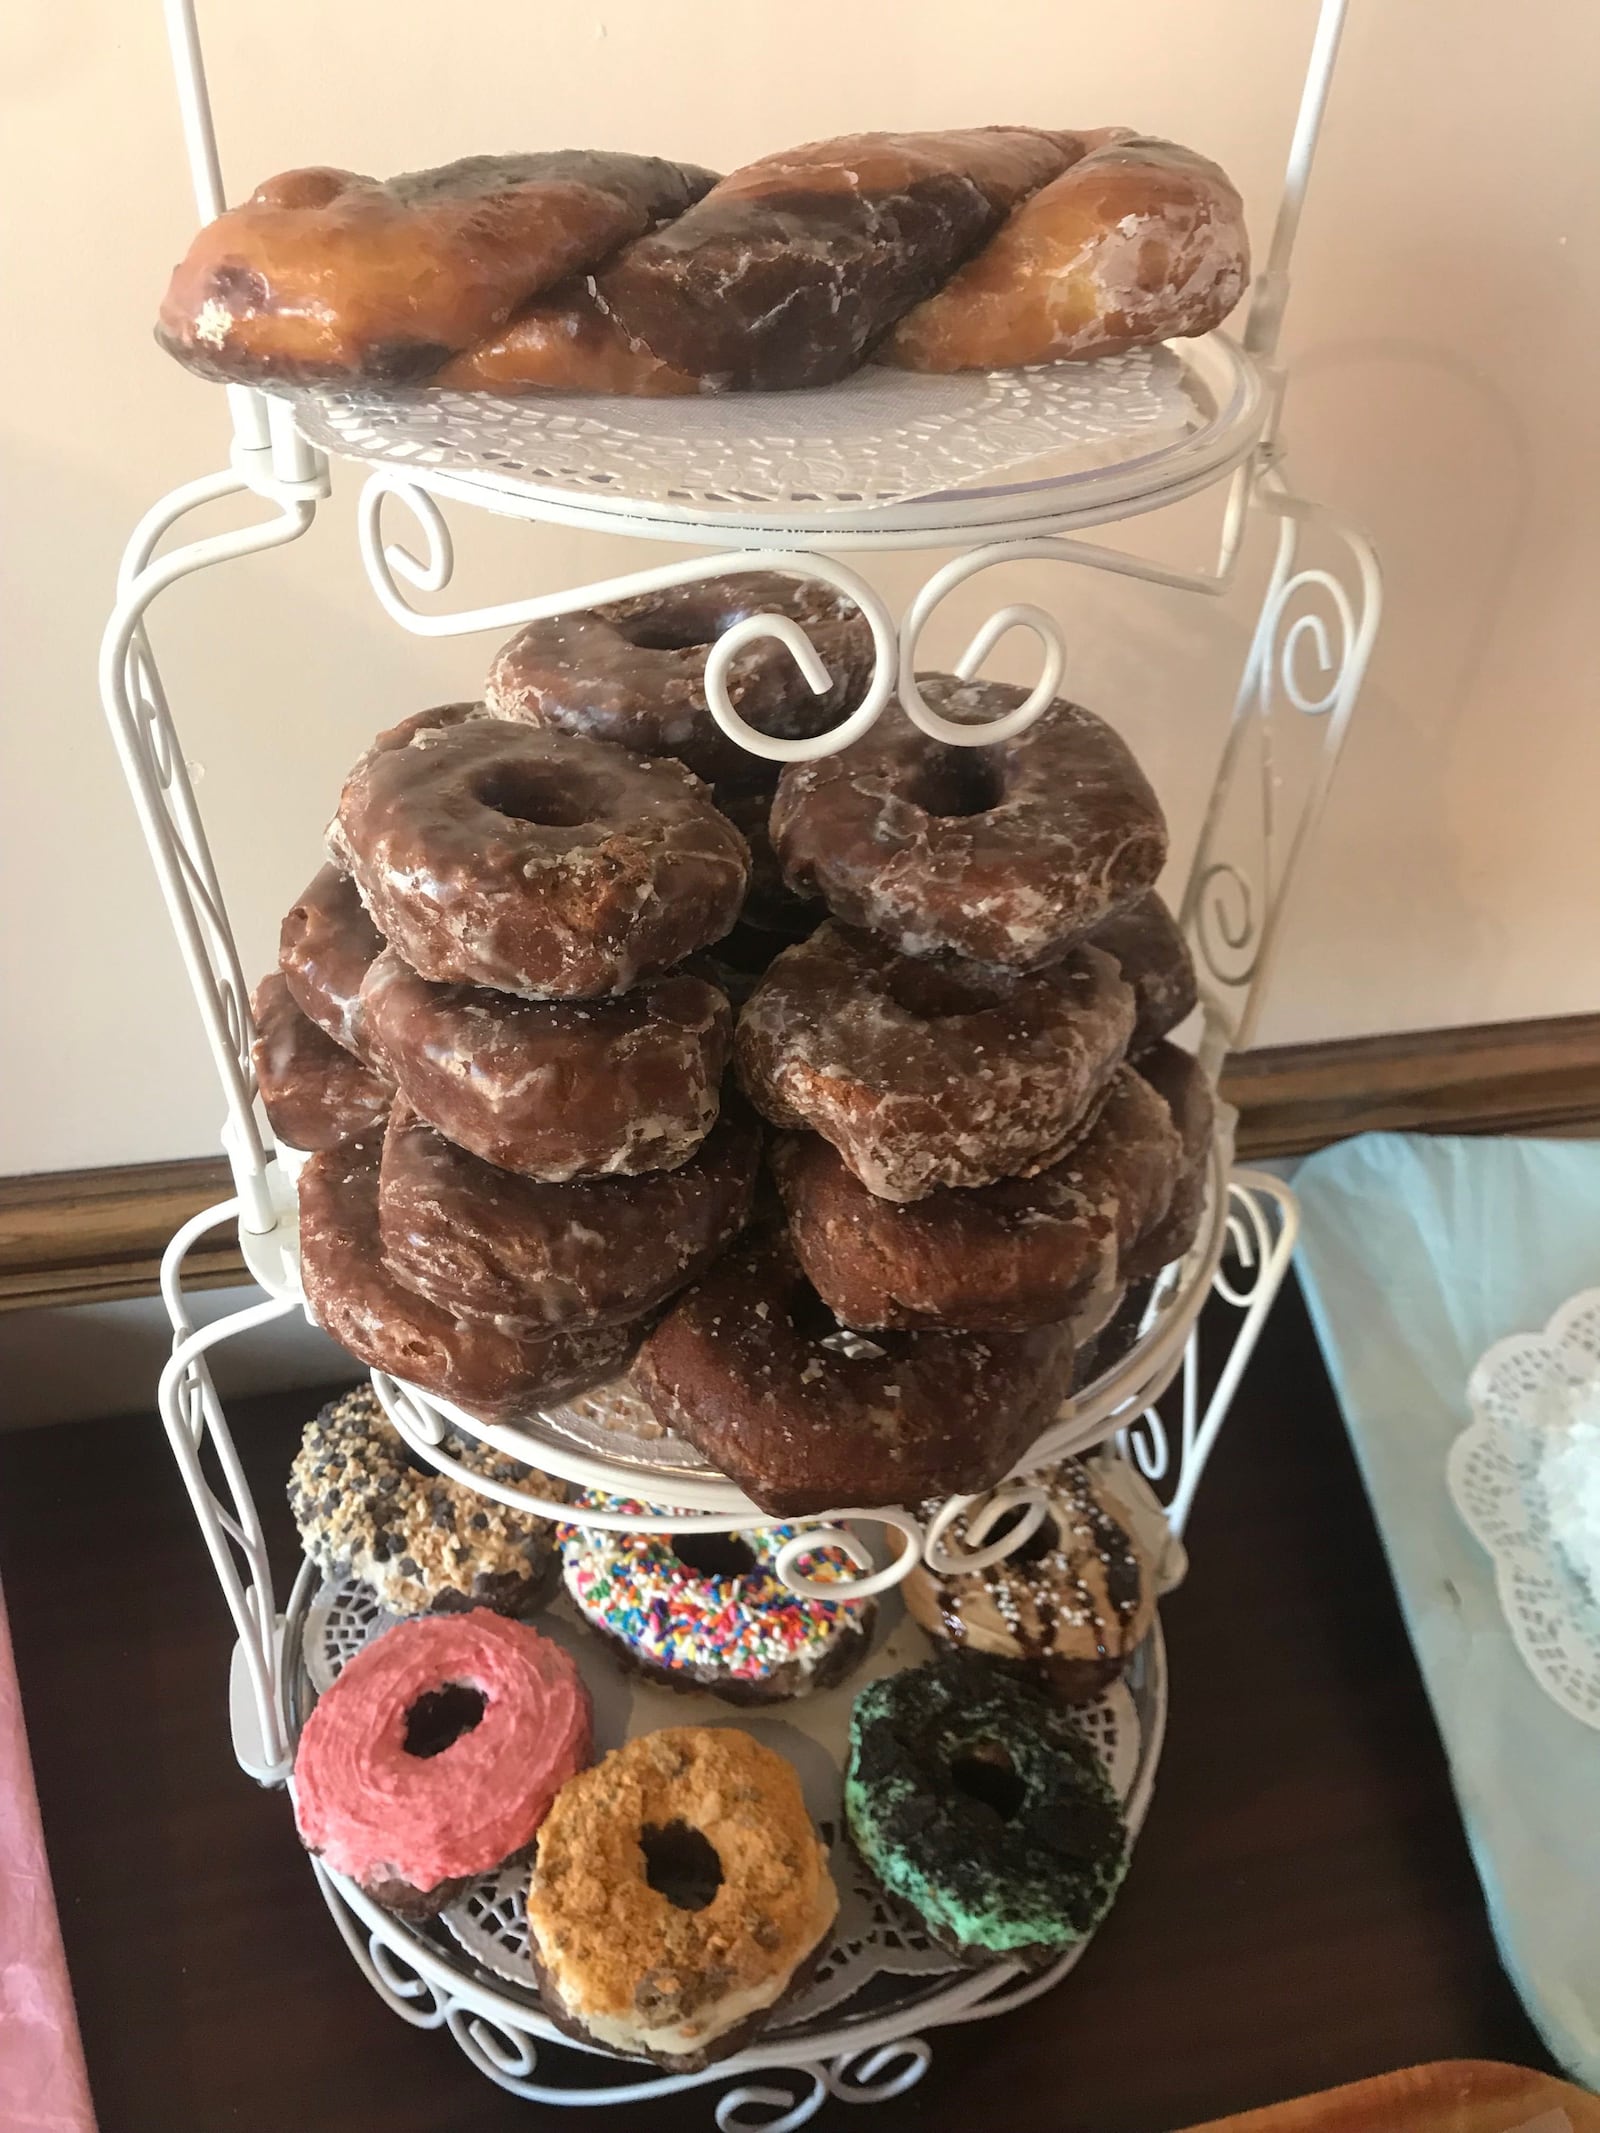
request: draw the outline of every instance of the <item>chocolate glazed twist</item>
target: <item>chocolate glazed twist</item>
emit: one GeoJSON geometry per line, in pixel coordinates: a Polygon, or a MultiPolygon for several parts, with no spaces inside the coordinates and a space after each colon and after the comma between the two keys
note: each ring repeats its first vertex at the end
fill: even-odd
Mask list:
{"type": "Polygon", "coordinates": [[[1239,196],[1220,169],[1187,150],[1119,128],[1086,133],[992,126],[943,132],[846,135],[765,158],[711,185],[709,173],[652,159],[587,153],[479,159],[384,184],[338,171],[288,172],[200,233],[168,292],[159,337],[181,361],[211,377],[409,381],[502,393],[549,390],[645,395],[815,387],[839,381],[873,358],[923,372],[1014,366],[1093,356],[1213,328],[1245,290],[1250,265],[1239,196]]]}

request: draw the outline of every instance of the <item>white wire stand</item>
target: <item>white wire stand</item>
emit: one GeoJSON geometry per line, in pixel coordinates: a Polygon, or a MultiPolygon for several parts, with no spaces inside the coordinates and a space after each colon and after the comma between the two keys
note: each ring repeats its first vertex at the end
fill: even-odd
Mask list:
{"type": "MultiPolygon", "coordinates": [[[[147,628],[151,606],[179,579],[300,539],[330,488],[330,454],[364,469],[357,534],[374,595],[399,626],[422,637],[510,631],[527,621],[711,576],[769,569],[828,582],[857,604],[874,637],[875,669],[861,705],[828,734],[773,741],[741,721],[728,694],[729,663],[756,638],[777,638],[819,692],[829,679],[812,643],[790,619],[754,616],[710,648],[705,692],[720,726],[753,752],[784,762],[845,748],[896,698],[927,733],[963,746],[1021,732],[1070,679],[1070,655],[1055,617],[1032,603],[997,606],[956,665],[970,679],[1012,630],[1038,643],[1041,672],[1024,702],[987,729],[947,725],[915,682],[919,644],[934,612],[967,579],[1016,562],[1057,561],[1215,598],[1235,582],[1253,529],[1269,531],[1275,552],[1180,911],[1203,975],[1205,1065],[1251,1042],[1297,871],[1325,801],[1379,624],[1380,576],[1362,536],[1288,487],[1280,461],[1278,340],[1292,253],[1347,2],[1321,0],[1278,213],[1242,340],[1220,335],[1103,363],[954,380],[871,374],[821,395],[739,396],[702,403],[502,402],[436,394],[226,392],[233,432],[228,468],[183,485],[149,511],[129,542],[101,652],[101,695],[222,1085],[235,1196],[180,1229],[162,1265],[175,1346],[160,1383],[159,1408],[237,1632],[230,1700],[239,1762],[262,1783],[282,1782],[292,1766],[291,1663],[258,1517],[209,1368],[210,1349],[302,1307],[293,1179],[255,1103],[248,995],[227,912],[147,628]],[[695,547],[704,554],[504,604],[445,608],[455,564],[446,507],[695,547]],[[1205,569],[1172,569],[1083,534],[1204,492],[1220,500],[1215,560],[1205,569]],[[197,1330],[184,1293],[185,1258],[198,1236],[230,1222],[265,1300],[197,1330]],[[846,554],[955,547],[898,616],[846,554]],[[251,523],[207,536],[191,524],[214,503],[257,499],[251,523]],[[410,546],[384,524],[407,513],[410,546]]],[[[1294,1250],[1295,1201],[1274,1177],[1232,1167],[1224,1122],[1200,1242],[1156,1287],[1132,1350],[1073,1401],[1020,1466],[1113,1439],[1164,1495],[1172,1532],[1183,1532],[1202,1471],[1294,1250]],[[1227,1352],[1202,1372],[1200,1315],[1208,1298],[1227,1352]]],[[[683,1513],[596,1522],[732,1531],[763,1516],[730,1484],[670,1445],[630,1459],[539,1418],[487,1426],[380,1375],[374,1383],[398,1429],[421,1455],[451,1473],[446,1431],[464,1428],[546,1472],[683,1513]]],[[[374,1988],[410,2022],[447,2029],[488,2076],[536,2101],[605,2104],[683,2086],[676,2078],[608,2087],[535,2076],[533,2030],[506,2017],[490,1987],[432,1975],[402,1925],[322,1874],[333,1915],[374,1988]]],[[[936,1511],[842,1509],[808,1533],[846,1548],[859,1592],[888,1590],[920,1555],[938,1569],[978,1567],[1024,1545],[1044,1515],[1038,1491],[1016,1481],[936,1511]],[[995,1540],[993,1530],[1018,1503],[1025,1516],[995,1540]]],[[[715,2107],[722,2133],[797,2128],[830,2096],[870,2102],[919,2079],[930,2049],[903,2016],[883,2031],[811,2039],[802,2058],[743,2055],[730,2070],[789,2069],[784,2088],[741,2080],[715,2107]]],[[[209,220],[225,203],[192,0],[164,0],[197,208],[209,220]]],[[[918,2031],[1014,2007],[1054,1979],[1003,1980],[968,1978],[915,2018],[918,2031]]],[[[462,1468],[455,1477],[510,1502],[519,1495],[462,1468]]]]}

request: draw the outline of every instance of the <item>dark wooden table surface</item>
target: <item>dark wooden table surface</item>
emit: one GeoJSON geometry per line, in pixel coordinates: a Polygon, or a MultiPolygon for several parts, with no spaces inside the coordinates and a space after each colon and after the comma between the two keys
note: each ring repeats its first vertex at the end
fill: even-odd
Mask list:
{"type": "MultiPolygon", "coordinates": [[[[1298,1297],[1287,1296],[1270,1326],[1202,1488],[1190,1533],[1194,1570],[1164,1610],[1172,1671],[1171,1725],[1151,1813],[1116,1912],[1064,1988],[1008,2018],[936,2034],[933,2069],[908,2097],[861,2114],[833,2103],[812,2123],[873,2133],[1152,2133],[1420,2060],[1464,2054],[1548,2064],[1496,1961],[1435,1734],[1340,1424],[1298,1297]]],[[[232,1764],[223,1705],[231,1632],[156,1420],[147,1416],[0,1436],[0,1557],[57,1895],[102,2133],[470,2133],[597,2122],[620,2133],[710,2133],[713,2090],[571,2121],[495,2091],[442,2036],[411,2031],[381,2005],[353,1966],[315,1893],[282,1795],[258,1791],[232,1764]]],[[[281,1493],[294,1438],[314,1399],[300,1394],[236,1408],[234,1430],[286,1566],[294,1550],[281,1493]]]]}

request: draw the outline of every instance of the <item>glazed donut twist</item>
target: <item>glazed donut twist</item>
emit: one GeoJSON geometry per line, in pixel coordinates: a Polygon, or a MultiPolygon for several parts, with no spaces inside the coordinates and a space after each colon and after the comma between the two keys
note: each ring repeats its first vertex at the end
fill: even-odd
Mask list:
{"type": "Polygon", "coordinates": [[[325,167],[284,173],[199,232],[166,293],[157,338],[185,365],[215,379],[419,383],[506,393],[542,390],[642,395],[814,387],[842,380],[870,359],[936,373],[1081,359],[1213,329],[1236,304],[1248,283],[1249,255],[1239,196],[1220,168],[1186,149],[1118,127],[1085,133],[997,126],[923,133],[865,133],[809,144],[761,159],[719,181],[697,167],[593,150],[472,159],[385,182],[325,167]]]}

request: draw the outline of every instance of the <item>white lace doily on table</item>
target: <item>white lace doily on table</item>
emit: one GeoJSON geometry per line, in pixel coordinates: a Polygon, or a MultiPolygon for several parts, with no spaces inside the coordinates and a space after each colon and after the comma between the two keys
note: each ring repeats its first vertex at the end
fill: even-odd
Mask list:
{"type": "Polygon", "coordinates": [[[1554,1701],[1584,1724],[1600,1729],[1600,1603],[1562,1555],[1553,1537],[1539,1461],[1553,1434],[1561,1429],[1570,1390],[1600,1378],[1600,1288],[1574,1296],[1556,1312],[1543,1332],[1512,1336],[1490,1348],[1475,1368],[1467,1386],[1474,1419],[1453,1445],[1446,1465],[1449,1491],[1464,1521],[1492,1557],[1500,1602],[1513,1637],[1531,1672],[1554,1701]]]}
{"type": "MultiPolygon", "coordinates": [[[[839,1803],[853,1695],[868,1680],[918,1662],[930,1652],[929,1642],[890,1594],[882,1604],[872,1652],[839,1689],[763,1709],[736,1708],[709,1696],[685,1694],[631,1681],[561,1600],[539,1617],[539,1626],[578,1656],[594,1699],[597,1754],[636,1734],[679,1724],[733,1725],[752,1733],[787,1758],[798,1772],[809,1809],[830,1849],[830,1865],[841,1899],[834,1935],[812,1982],[771,2034],[791,2033],[866,1993],[876,1978],[947,1979],[962,1967],[922,1933],[911,1916],[887,1898],[867,1874],[845,1836],[839,1803]]],[[[529,1960],[524,1902],[526,1867],[483,1877],[443,1914],[443,1923],[464,1951],[487,1971],[533,1995],[537,1989],[529,1960]]],[[[350,1656],[398,1619],[381,1609],[368,1588],[350,1581],[323,1587],[307,1612],[302,1643],[304,1670],[318,1694],[327,1688],[350,1656]]],[[[1124,1680],[1079,1712],[1122,1798],[1129,1798],[1140,1775],[1144,1735],[1140,1703],[1160,1694],[1153,1638],[1137,1654],[1124,1680]]]]}
{"type": "Polygon", "coordinates": [[[1152,347],[1086,362],[940,377],[869,367],[826,390],[658,401],[542,393],[514,399],[439,390],[300,388],[282,391],[304,436],[336,454],[571,495],[594,503],[623,498],[664,507],[750,510],[768,505],[854,513],[1005,481],[1024,469],[1032,482],[1131,463],[1185,438],[1213,418],[1187,361],[1168,347],[1152,347]]]}

